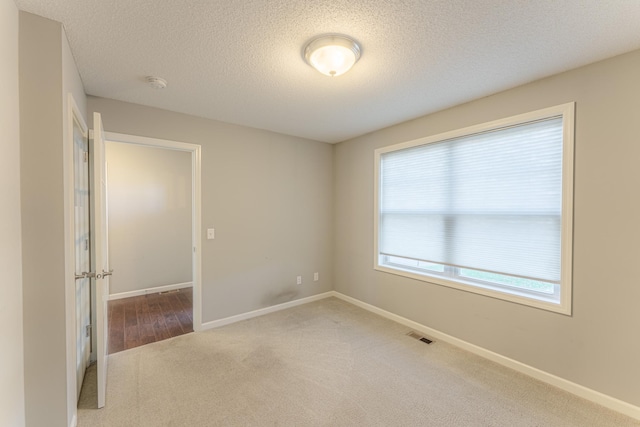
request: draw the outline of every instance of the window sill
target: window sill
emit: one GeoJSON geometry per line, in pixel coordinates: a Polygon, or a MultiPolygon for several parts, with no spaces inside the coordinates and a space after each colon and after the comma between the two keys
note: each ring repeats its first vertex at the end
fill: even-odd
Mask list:
{"type": "Polygon", "coordinates": [[[515,289],[509,291],[501,289],[492,289],[490,285],[485,286],[475,283],[471,284],[460,281],[405,269],[380,265],[376,263],[374,269],[381,272],[392,274],[437,285],[456,289],[493,298],[515,303],[522,305],[566,315],[571,317],[571,304],[566,302],[568,298],[560,297],[561,303],[556,302],[551,298],[541,295],[535,298],[515,289]]]}

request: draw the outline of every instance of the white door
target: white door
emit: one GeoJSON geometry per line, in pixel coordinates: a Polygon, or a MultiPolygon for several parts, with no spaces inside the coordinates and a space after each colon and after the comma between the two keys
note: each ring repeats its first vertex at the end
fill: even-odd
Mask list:
{"type": "Polygon", "coordinates": [[[86,128],[80,121],[73,117],[74,186],[74,215],[75,267],[76,335],[76,358],[77,398],[79,398],[85,372],[89,362],[91,348],[90,331],[91,314],[90,309],[90,279],[88,275],[91,270],[90,259],[89,182],[88,144],[86,128]]]}
{"type": "Polygon", "coordinates": [[[96,265],[96,307],[95,314],[97,364],[97,382],[98,408],[105,407],[108,354],[108,316],[107,306],[109,295],[109,280],[111,273],[109,266],[107,231],[107,220],[105,146],[104,132],[100,113],[94,113],[93,147],[92,148],[94,169],[93,173],[94,209],[94,246],[96,265]]]}

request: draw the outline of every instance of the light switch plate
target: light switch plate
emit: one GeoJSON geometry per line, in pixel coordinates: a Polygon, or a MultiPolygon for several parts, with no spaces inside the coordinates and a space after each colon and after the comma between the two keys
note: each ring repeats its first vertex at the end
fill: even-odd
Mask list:
{"type": "Polygon", "coordinates": [[[210,240],[214,239],[215,237],[215,230],[214,228],[211,228],[207,229],[207,239],[210,240]]]}

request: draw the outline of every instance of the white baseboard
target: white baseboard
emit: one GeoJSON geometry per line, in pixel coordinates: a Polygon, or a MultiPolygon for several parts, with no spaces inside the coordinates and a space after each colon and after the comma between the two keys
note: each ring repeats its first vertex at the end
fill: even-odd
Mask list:
{"type": "Polygon", "coordinates": [[[192,282],[184,282],[186,283],[181,283],[161,286],[157,287],[149,288],[138,290],[112,294],[109,296],[109,300],[114,300],[131,297],[143,295],[151,293],[156,293],[169,291],[179,289],[185,288],[192,287],[192,282]]]}
{"type": "Polygon", "coordinates": [[[595,403],[640,421],[640,407],[631,404],[541,370],[444,333],[411,320],[335,291],[324,293],[229,317],[208,322],[202,324],[202,330],[212,329],[256,317],[330,297],[335,297],[371,312],[401,324],[435,339],[441,340],[467,351],[534,378],[595,403]]]}
{"type": "Polygon", "coordinates": [[[330,291],[328,292],[290,301],[285,303],[280,304],[229,317],[208,322],[203,323],[201,329],[202,330],[212,329],[234,323],[244,320],[260,316],[282,310],[315,301],[327,298],[335,295],[335,291],[330,291]]]}
{"type": "Polygon", "coordinates": [[[330,295],[406,326],[435,339],[441,340],[475,354],[561,389],[595,403],[633,418],[640,420],[640,407],[631,404],[596,391],[546,372],[462,340],[403,317],[335,291],[330,295]]]}

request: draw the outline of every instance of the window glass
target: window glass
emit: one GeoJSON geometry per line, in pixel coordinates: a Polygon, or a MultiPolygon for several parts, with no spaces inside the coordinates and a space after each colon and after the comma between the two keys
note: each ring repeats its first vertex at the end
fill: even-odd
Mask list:
{"type": "Polygon", "coordinates": [[[567,312],[567,297],[570,293],[570,275],[573,149],[573,103],[560,106],[382,149],[376,151],[377,190],[376,209],[376,268],[429,276],[442,279],[444,285],[453,280],[464,288],[480,288],[486,295],[509,294],[563,307],[555,311],[567,312]]]}

